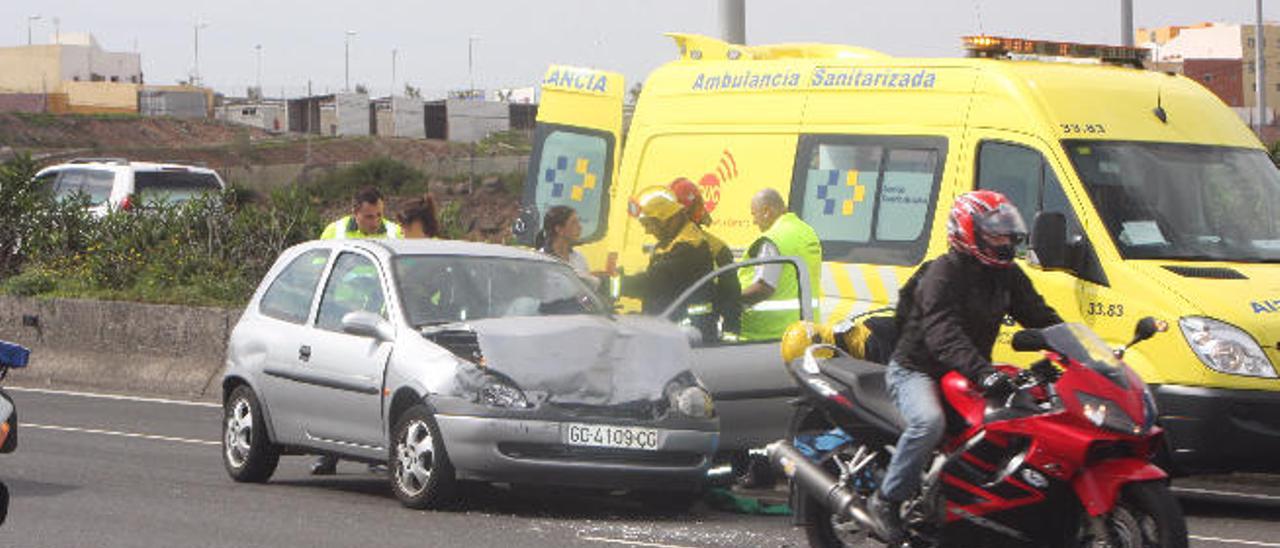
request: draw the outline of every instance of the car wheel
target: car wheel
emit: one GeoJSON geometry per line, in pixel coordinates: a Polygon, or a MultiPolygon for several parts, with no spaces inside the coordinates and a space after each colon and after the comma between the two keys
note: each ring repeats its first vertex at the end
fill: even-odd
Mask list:
{"type": "Polygon", "coordinates": [[[396,423],[389,462],[391,487],[396,496],[405,507],[416,509],[440,508],[453,501],[456,491],[456,481],[454,471],[445,451],[443,439],[433,418],[425,406],[417,405],[402,413],[396,423]]]}
{"type": "Polygon", "coordinates": [[[247,386],[240,386],[235,389],[224,404],[223,436],[222,440],[224,465],[231,478],[238,482],[264,483],[272,476],[279,462],[280,450],[268,438],[265,422],[259,403],[252,389],[247,386]]]}

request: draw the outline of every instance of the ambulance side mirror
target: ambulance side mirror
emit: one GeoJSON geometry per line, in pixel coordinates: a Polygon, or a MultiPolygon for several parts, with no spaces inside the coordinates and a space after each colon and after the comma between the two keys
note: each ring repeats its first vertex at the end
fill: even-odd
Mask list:
{"type": "Polygon", "coordinates": [[[1067,224],[1065,214],[1058,212],[1040,212],[1035,218],[1031,235],[1031,250],[1034,254],[1033,264],[1037,265],[1044,270],[1063,270],[1069,268],[1067,236],[1067,224]]]}

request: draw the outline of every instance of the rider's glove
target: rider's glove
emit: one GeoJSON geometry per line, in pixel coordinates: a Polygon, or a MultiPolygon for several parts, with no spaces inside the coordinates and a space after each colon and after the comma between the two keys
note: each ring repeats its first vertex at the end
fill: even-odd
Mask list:
{"type": "Polygon", "coordinates": [[[980,385],[983,394],[989,398],[1003,398],[1013,393],[1016,389],[1016,387],[1008,376],[996,369],[988,369],[981,377],[980,385]]]}
{"type": "Polygon", "coordinates": [[[1032,373],[1038,378],[1050,383],[1055,382],[1061,377],[1061,371],[1048,360],[1042,360],[1035,363],[1031,366],[1032,373]]]}

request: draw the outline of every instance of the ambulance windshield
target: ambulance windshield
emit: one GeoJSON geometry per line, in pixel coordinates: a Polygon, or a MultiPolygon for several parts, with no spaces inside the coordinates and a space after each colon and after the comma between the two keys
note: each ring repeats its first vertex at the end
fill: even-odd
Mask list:
{"type": "Polygon", "coordinates": [[[1087,141],[1067,141],[1063,144],[1110,234],[1126,259],[1149,259],[1207,261],[1280,262],[1280,174],[1264,151],[1228,147],[1159,143],[1087,141]]]}

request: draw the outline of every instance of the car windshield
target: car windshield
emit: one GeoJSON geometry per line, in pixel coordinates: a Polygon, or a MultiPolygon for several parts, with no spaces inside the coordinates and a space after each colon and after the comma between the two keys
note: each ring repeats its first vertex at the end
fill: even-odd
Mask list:
{"type": "Polygon", "coordinates": [[[141,204],[148,205],[155,203],[170,204],[179,203],[201,195],[219,192],[221,188],[215,176],[208,173],[183,171],[140,171],[135,173],[135,191],[141,204]]]}
{"type": "Polygon", "coordinates": [[[1063,144],[1106,226],[1124,258],[1133,259],[1268,262],[1280,261],[1280,174],[1264,151],[1228,147],[1161,143],[1068,141],[1063,144]]]}
{"type": "Polygon", "coordinates": [[[483,257],[431,255],[410,255],[397,258],[395,264],[396,281],[409,322],[416,327],[445,323],[494,318],[575,314],[603,314],[605,309],[596,297],[567,265],[548,261],[483,257]]]}
{"type": "Polygon", "coordinates": [[[1050,349],[1093,370],[1124,388],[1128,388],[1128,378],[1125,373],[1126,365],[1115,356],[1111,348],[1089,328],[1079,323],[1063,323],[1041,330],[1050,349]]]}

